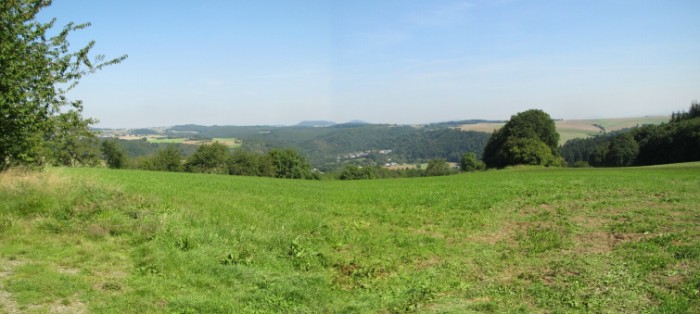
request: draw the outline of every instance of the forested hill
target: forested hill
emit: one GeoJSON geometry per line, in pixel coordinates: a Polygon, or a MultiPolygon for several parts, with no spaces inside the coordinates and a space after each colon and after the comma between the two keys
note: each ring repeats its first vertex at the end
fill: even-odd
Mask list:
{"type": "Polygon", "coordinates": [[[397,162],[422,162],[435,158],[443,158],[457,163],[462,153],[473,152],[480,156],[490,134],[481,132],[463,131],[450,128],[445,125],[427,125],[418,127],[402,125],[345,123],[322,127],[284,126],[210,126],[188,125],[176,126],[168,129],[167,133],[174,135],[186,135],[192,137],[211,138],[234,137],[242,140],[244,149],[255,151],[264,151],[273,148],[295,148],[307,156],[313,165],[319,167],[339,160],[360,153],[378,163],[391,159],[397,162]],[[383,151],[382,158],[375,158],[378,151],[383,151]]]}

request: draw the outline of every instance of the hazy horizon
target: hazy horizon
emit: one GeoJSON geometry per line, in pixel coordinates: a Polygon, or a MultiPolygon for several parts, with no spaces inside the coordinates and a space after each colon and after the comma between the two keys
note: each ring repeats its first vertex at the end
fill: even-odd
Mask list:
{"type": "MultiPolygon", "coordinates": [[[[317,119],[308,119],[289,124],[211,124],[189,123],[183,123],[167,125],[143,125],[126,127],[122,126],[104,126],[96,125],[91,128],[96,129],[111,129],[116,130],[150,128],[165,128],[186,125],[198,125],[207,127],[218,126],[229,126],[252,127],[264,126],[275,127],[292,127],[303,123],[314,122],[329,122],[336,125],[340,124],[355,123],[363,123],[379,125],[424,125],[444,123],[458,121],[480,120],[491,121],[506,121],[510,119],[510,116],[503,119],[492,119],[472,118],[456,119],[436,121],[428,121],[420,123],[406,123],[384,122],[369,121],[360,119],[356,119],[337,121],[317,119]]],[[[632,116],[618,117],[599,117],[575,119],[568,119],[553,117],[551,118],[556,121],[578,121],[601,120],[611,120],[636,119],[662,117],[670,117],[670,114],[660,114],[658,115],[632,116]]]]}
{"type": "Polygon", "coordinates": [[[495,1],[433,1],[401,0],[336,2],[332,1],[250,2],[229,1],[164,2],[61,0],[41,12],[40,19],[58,18],[56,29],[69,22],[92,22],[92,26],[69,37],[74,50],[95,39],[94,53],[113,57],[129,54],[127,61],[85,78],[67,96],[84,101],[84,116],[100,119],[99,128],[131,128],[188,124],[213,125],[293,125],[305,120],[349,121],[362,120],[373,123],[414,124],[470,119],[507,120],[512,114],[533,108],[542,109],[554,118],[579,119],[657,116],[688,108],[691,101],[700,99],[700,29],[694,23],[700,11],[699,1],[593,1],[577,2],[501,0],[495,1]]]}

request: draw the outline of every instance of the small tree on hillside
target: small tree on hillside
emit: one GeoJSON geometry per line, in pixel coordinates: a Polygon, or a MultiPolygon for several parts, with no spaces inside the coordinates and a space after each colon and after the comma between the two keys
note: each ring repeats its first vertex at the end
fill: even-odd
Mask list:
{"type": "Polygon", "coordinates": [[[463,154],[460,162],[460,166],[461,170],[467,172],[471,172],[485,169],[485,164],[481,160],[477,159],[476,154],[472,152],[463,154]]]}
{"type": "Polygon", "coordinates": [[[273,149],[268,154],[275,171],[275,177],[280,178],[303,179],[313,179],[315,177],[311,171],[311,167],[306,158],[294,150],[290,149],[281,150],[277,149],[273,149]]]}
{"type": "Polygon", "coordinates": [[[228,174],[228,164],[230,157],[229,149],[226,145],[216,142],[213,143],[201,145],[194,154],[187,159],[185,166],[186,171],[191,172],[203,173],[228,174]]]}
{"type": "Polygon", "coordinates": [[[159,150],[153,155],[148,157],[141,162],[140,168],[147,170],[163,171],[178,172],[183,170],[183,157],[181,152],[176,145],[171,144],[159,150]]]}
{"type": "Polygon", "coordinates": [[[127,163],[127,158],[125,153],[122,148],[118,145],[116,141],[112,140],[107,140],[102,143],[101,148],[104,160],[109,168],[118,169],[126,167],[127,163]]]}
{"type": "Polygon", "coordinates": [[[446,160],[441,158],[433,159],[429,161],[425,171],[425,176],[443,176],[448,175],[452,173],[446,160]]]}
{"type": "Polygon", "coordinates": [[[229,160],[228,168],[231,175],[250,176],[273,176],[267,165],[270,165],[269,160],[262,155],[258,153],[238,149],[233,152],[232,156],[229,160]]]}

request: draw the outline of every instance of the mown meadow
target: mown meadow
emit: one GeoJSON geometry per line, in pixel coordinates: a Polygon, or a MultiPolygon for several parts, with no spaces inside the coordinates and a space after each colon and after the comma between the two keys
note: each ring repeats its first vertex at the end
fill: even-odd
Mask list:
{"type": "Polygon", "coordinates": [[[424,312],[429,313],[508,312],[634,312],[700,313],[700,162],[643,168],[573,169],[516,168],[439,177],[357,181],[314,181],[86,168],[52,168],[39,173],[8,172],[0,175],[0,313],[33,312],[158,313],[257,313],[280,312],[311,313],[424,312]]]}

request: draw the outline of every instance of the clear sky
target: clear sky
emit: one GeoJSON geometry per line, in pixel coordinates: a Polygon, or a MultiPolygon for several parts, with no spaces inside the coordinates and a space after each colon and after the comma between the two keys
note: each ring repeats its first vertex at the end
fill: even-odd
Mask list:
{"type": "Polygon", "coordinates": [[[527,0],[360,0],[344,1],[122,0],[118,1],[54,0],[53,5],[42,12],[41,19],[57,17],[59,27],[69,22],[92,22],[92,27],[73,34],[70,40],[76,49],[90,39],[96,40],[95,52],[110,57],[129,54],[127,61],[85,78],[68,96],[85,101],[85,116],[100,119],[99,127],[140,127],[182,124],[227,125],[295,124],[302,120],[329,120],[340,122],[357,119],[375,123],[411,124],[464,119],[507,119],[517,112],[533,108],[543,109],[554,117],[566,119],[655,115],[688,108],[692,100],[700,100],[700,1],[650,0],[557,0],[549,1],[527,0]]]}

